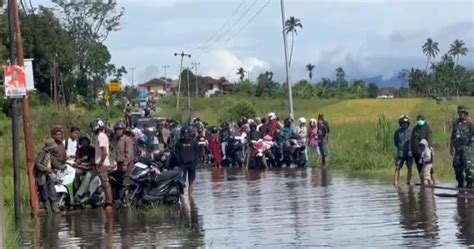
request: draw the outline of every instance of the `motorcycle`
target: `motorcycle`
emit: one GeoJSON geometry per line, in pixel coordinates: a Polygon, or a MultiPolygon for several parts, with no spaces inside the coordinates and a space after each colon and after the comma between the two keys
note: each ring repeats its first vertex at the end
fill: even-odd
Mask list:
{"type": "Polygon", "coordinates": [[[288,145],[285,151],[284,152],[283,162],[289,167],[291,164],[295,164],[299,167],[305,167],[307,163],[307,159],[305,153],[306,146],[298,141],[297,139],[289,139],[288,141],[288,145]]]}
{"type": "Polygon", "coordinates": [[[59,179],[61,179],[62,185],[56,185],[56,192],[61,193],[62,197],[58,195],[60,201],[58,202],[60,207],[70,206],[83,205],[90,205],[94,208],[101,206],[105,203],[105,193],[103,192],[102,185],[101,181],[98,175],[92,171],[88,174],[92,174],[91,179],[86,191],[85,195],[81,198],[80,202],[75,201],[74,196],[78,189],[83,178],[83,176],[77,178],[77,171],[76,166],[74,160],[70,159],[66,162],[66,170],[58,173],[59,179]],[[65,190],[67,190],[67,198],[63,199],[66,194],[65,190]]]}
{"type": "Polygon", "coordinates": [[[227,166],[231,166],[236,165],[242,167],[243,163],[245,160],[245,158],[243,146],[241,139],[238,137],[231,137],[227,139],[226,154],[225,152],[226,156],[225,162],[227,166]]]}
{"type": "Polygon", "coordinates": [[[73,207],[74,203],[74,187],[73,187],[76,176],[76,171],[71,164],[69,160],[64,170],[61,170],[56,173],[56,182],[55,187],[58,203],[58,208],[62,210],[68,205],[73,207]]]}
{"type": "Polygon", "coordinates": [[[259,169],[268,168],[268,163],[267,155],[268,147],[264,140],[262,139],[257,140],[259,141],[252,140],[251,143],[252,147],[251,160],[251,165],[253,165],[253,168],[259,169]]]}
{"type": "Polygon", "coordinates": [[[184,193],[185,184],[181,180],[181,170],[173,170],[162,172],[154,166],[141,163],[142,162],[137,162],[132,170],[131,175],[132,184],[123,187],[121,191],[121,203],[123,207],[133,206],[142,208],[156,203],[176,205],[179,205],[179,196],[184,193]]]}

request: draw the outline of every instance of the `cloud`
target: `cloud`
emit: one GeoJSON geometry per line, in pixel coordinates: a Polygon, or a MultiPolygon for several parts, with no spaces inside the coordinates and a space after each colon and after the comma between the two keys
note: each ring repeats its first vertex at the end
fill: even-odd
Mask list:
{"type": "Polygon", "coordinates": [[[210,58],[207,62],[209,66],[206,71],[208,76],[217,77],[225,77],[230,80],[234,81],[238,81],[239,77],[236,73],[238,68],[243,67],[247,71],[251,71],[253,75],[262,70],[266,70],[270,68],[269,63],[258,58],[254,57],[240,57],[229,50],[225,49],[219,49],[214,51],[210,53],[210,58]]]}

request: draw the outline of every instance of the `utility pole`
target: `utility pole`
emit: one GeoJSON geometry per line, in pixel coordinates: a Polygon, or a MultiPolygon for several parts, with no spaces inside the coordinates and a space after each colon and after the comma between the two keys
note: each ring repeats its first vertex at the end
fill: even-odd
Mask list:
{"type": "MultiPolygon", "coordinates": [[[[12,157],[13,161],[14,191],[14,204],[15,225],[18,230],[21,226],[21,185],[20,152],[20,136],[19,119],[20,115],[19,110],[19,100],[16,98],[12,98],[11,102],[12,112],[12,135],[13,153],[12,157]]],[[[8,12],[9,16],[10,46],[10,65],[16,65],[17,63],[15,44],[15,35],[14,16],[14,12],[13,5],[17,4],[10,0],[8,12]]]]}
{"type": "Polygon", "coordinates": [[[168,65],[162,65],[162,67],[164,71],[164,76],[167,80],[167,68],[171,67],[168,65]]]}
{"type": "MultiPolygon", "coordinates": [[[[30,110],[28,96],[26,95],[22,100],[23,120],[23,124],[26,152],[26,156],[28,168],[28,175],[30,194],[30,199],[31,211],[33,216],[37,217],[39,210],[38,198],[37,193],[34,172],[35,171],[34,166],[35,155],[33,143],[32,133],[32,129],[30,121],[30,110]]],[[[16,53],[17,65],[23,67],[24,67],[24,61],[23,44],[21,34],[19,15],[17,3],[17,0],[9,0],[9,8],[15,33],[16,53]]]]}
{"type": "Polygon", "coordinates": [[[195,70],[195,83],[196,91],[195,89],[196,98],[198,98],[199,91],[198,90],[198,83],[197,79],[198,71],[198,66],[201,64],[198,62],[193,62],[191,63],[195,70]]]}
{"type": "Polygon", "coordinates": [[[131,78],[132,76],[131,82],[132,80],[131,84],[132,82],[132,87],[134,87],[134,72],[136,68],[137,67],[130,67],[129,69],[131,72],[131,78]]]}
{"type": "Polygon", "coordinates": [[[293,95],[292,97],[292,86],[290,80],[290,74],[288,62],[288,52],[287,37],[285,29],[285,15],[284,4],[284,0],[280,0],[281,6],[282,26],[282,30],[284,46],[285,58],[286,79],[286,82],[288,86],[289,102],[289,103],[290,111],[289,109],[291,119],[292,118],[294,118],[293,95]]]}
{"type": "Polygon", "coordinates": [[[180,65],[179,77],[178,86],[178,94],[177,99],[176,110],[179,110],[179,105],[181,90],[181,79],[183,63],[183,59],[185,56],[189,58],[191,58],[191,54],[186,54],[183,52],[179,53],[174,53],[174,56],[181,56],[180,65]]]}
{"type": "Polygon", "coordinates": [[[188,109],[191,110],[191,105],[190,90],[190,84],[189,75],[190,69],[191,68],[187,67],[187,83],[188,99],[188,109]]]}

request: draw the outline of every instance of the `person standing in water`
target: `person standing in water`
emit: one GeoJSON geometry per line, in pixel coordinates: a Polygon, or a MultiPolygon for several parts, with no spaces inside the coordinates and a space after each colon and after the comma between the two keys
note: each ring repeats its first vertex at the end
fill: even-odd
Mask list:
{"type": "MultiPolygon", "coordinates": [[[[426,121],[423,115],[417,115],[417,122],[415,126],[412,131],[411,139],[410,140],[413,157],[415,164],[416,164],[418,173],[419,173],[420,181],[423,181],[422,171],[423,167],[422,161],[420,160],[423,151],[420,145],[421,139],[426,139],[431,149],[432,145],[433,145],[432,140],[432,131],[429,125],[426,121]]],[[[431,172],[433,183],[434,181],[434,171],[431,172]]]]}
{"type": "Polygon", "coordinates": [[[468,187],[472,187],[473,178],[472,157],[472,140],[474,136],[474,127],[469,115],[468,109],[464,106],[458,106],[458,113],[459,117],[453,124],[450,147],[450,151],[453,158],[453,166],[458,184],[458,188],[463,188],[466,182],[468,187]]]}
{"type": "Polygon", "coordinates": [[[409,117],[405,115],[400,117],[399,122],[400,127],[395,133],[394,138],[394,142],[397,149],[397,153],[395,169],[394,182],[394,186],[399,186],[400,171],[405,163],[408,171],[407,178],[407,185],[411,184],[412,173],[413,159],[410,143],[411,134],[411,130],[409,129],[410,123],[409,117]]]}

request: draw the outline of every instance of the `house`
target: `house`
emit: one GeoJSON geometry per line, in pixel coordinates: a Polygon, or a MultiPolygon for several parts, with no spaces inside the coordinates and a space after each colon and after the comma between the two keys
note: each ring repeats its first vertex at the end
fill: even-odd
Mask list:
{"type": "Polygon", "coordinates": [[[208,89],[205,93],[205,97],[209,97],[220,94],[225,94],[232,90],[234,86],[234,84],[223,77],[216,79],[213,78],[208,76],[206,76],[202,78],[204,85],[208,85],[208,89]]]}
{"type": "Polygon", "coordinates": [[[169,95],[170,91],[169,90],[169,86],[170,88],[172,82],[167,81],[162,79],[155,78],[151,80],[142,84],[138,84],[138,88],[145,89],[146,89],[149,94],[150,95],[156,97],[161,97],[169,95]]]}
{"type": "Polygon", "coordinates": [[[393,87],[386,87],[379,89],[377,100],[378,99],[393,99],[398,91],[398,89],[393,87]]]}

